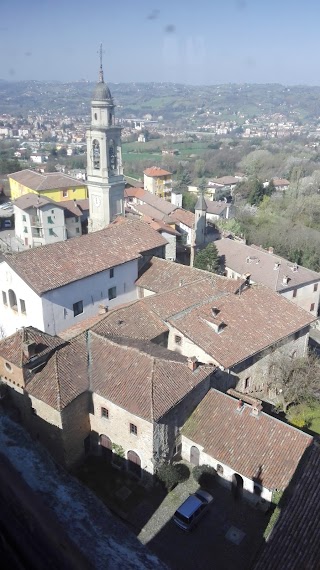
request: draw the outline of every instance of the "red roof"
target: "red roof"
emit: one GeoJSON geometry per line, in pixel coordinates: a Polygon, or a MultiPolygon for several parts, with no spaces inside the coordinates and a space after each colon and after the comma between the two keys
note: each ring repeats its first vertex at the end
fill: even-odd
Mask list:
{"type": "Polygon", "coordinates": [[[172,173],[163,169],[159,167],[154,166],[154,167],[147,168],[144,172],[145,175],[151,177],[155,177],[168,175],[172,175],[172,173]]]}

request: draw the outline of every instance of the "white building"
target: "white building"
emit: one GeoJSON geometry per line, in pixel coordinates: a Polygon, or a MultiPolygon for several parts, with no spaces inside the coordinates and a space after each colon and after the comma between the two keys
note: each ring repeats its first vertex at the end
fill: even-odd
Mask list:
{"type": "Polygon", "coordinates": [[[0,281],[2,291],[0,301],[0,322],[6,335],[12,334],[17,328],[30,325],[50,334],[56,334],[73,325],[117,305],[131,301],[137,298],[135,282],[138,276],[138,260],[144,256],[149,257],[155,253],[164,256],[165,239],[145,223],[129,219],[121,224],[113,225],[99,232],[14,254],[6,254],[0,266],[0,281]]]}
{"type": "Polygon", "coordinates": [[[67,238],[65,223],[64,209],[63,206],[44,196],[39,196],[33,193],[29,193],[18,198],[14,203],[15,229],[15,236],[27,247],[34,247],[66,240],[67,238]]]}

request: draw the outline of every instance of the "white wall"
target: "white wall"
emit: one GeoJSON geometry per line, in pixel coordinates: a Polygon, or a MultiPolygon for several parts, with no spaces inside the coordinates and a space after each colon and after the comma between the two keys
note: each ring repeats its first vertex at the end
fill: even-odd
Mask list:
{"type": "Polygon", "coordinates": [[[135,285],[135,281],[138,276],[138,260],[134,260],[114,268],[114,277],[110,278],[110,271],[107,270],[86,278],[48,292],[44,294],[42,298],[43,304],[44,331],[52,334],[56,334],[90,317],[98,315],[100,305],[107,306],[109,309],[132,300],[137,299],[137,291],[135,285]],[[79,301],[83,301],[83,313],[74,317],[73,304],[79,301]],[[116,287],[117,298],[109,301],[108,294],[108,289],[116,287]]]}
{"type": "Polygon", "coordinates": [[[201,465],[206,464],[212,466],[217,470],[217,464],[221,465],[223,469],[223,474],[218,476],[222,481],[230,487],[232,483],[232,476],[236,473],[242,477],[243,481],[243,489],[245,497],[250,499],[255,502],[259,502],[263,499],[268,502],[271,502],[272,496],[272,491],[262,487],[261,495],[254,494],[254,484],[253,480],[246,477],[243,474],[236,471],[230,466],[226,465],[219,460],[219,458],[214,458],[204,452],[203,447],[194,442],[182,435],[181,439],[182,449],[181,451],[182,459],[190,462],[190,451],[192,446],[197,447],[200,452],[199,464],[201,465]]]}
{"type": "Polygon", "coordinates": [[[0,266],[0,322],[4,329],[6,336],[14,333],[18,329],[22,327],[31,325],[36,327],[41,330],[45,330],[42,311],[42,300],[10,267],[6,262],[2,262],[0,266]],[[18,310],[13,310],[9,305],[9,299],[8,290],[12,289],[16,294],[18,305],[18,310]],[[20,304],[19,299],[25,300],[26,310],[26,314],[21,314],[20,304]],[[2,290],[7,294],[8,306],[3,305],[2,290]]]}

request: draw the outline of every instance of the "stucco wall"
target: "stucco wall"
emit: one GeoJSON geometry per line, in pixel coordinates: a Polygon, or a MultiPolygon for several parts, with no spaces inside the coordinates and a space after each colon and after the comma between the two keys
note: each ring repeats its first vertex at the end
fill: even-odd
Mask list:
{"type": "Polygon", "coordinates": [[[85,392],[72,401],[67,407],[62,410],[61,415],[63,431],[64,454],[66,466],[70,467],[83,459],[85,452],[85,439],[90,435],[90,425],[89,412],[91,409],[92,394],[88,392],[85,392]]]}
{"type": "Polygon", "coordinates": [[[254,484],[253,480],[246,477],[241,473],[236,472],[232,467],[224,464],[217,458],[212,457],[203,451],[203,447],[194,442],[182,435],[181,439],[182,447],[181,454],[183,459],[190,462],[190,455],[191,447],[194,446],[200,451],[199,464],[201,465],[206,464],[212,466],[217,470],[217,466],[220,465],[224,472],[218,476],[221,482],[231,488],[233,475],[236,473],[242,477],[243,481],[243,489],[245,497],[254,502],[259,502],[263,499],[268,502],[271,502],[272,496],[272,491],[262,487],[260,496],[254,493],[254,484]]]}
{"type": "Polygon", "coordinates": [[[126,459],[128,451],[132,450],[139,455],[141,462],[141,469],[153,475],[153,424],[127,411],[113,403],[94,393],[93,396],[93,407],[94,413],[90,414],[91,431],[96,432],[99,436],[102,434],[107,435],[111,440],[113,444],[119,445],[123,448],[126,459]],[[109,419],[101,417],[101,406],[109,410],[109,419]],[[130,434],[130,423],[137,425],[137,435],[130,434]]]}

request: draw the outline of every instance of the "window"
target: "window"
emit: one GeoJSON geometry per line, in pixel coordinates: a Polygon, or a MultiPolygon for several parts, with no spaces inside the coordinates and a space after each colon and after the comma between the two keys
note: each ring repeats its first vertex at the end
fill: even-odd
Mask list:
{"type": "Polygon", "coordinates": [[[114,276],[114,268],[111,268],[110,271],[110,278],[113,278],[114,276]]]}
{"type": "Polygon", "coordinates": [[[94,113],[94,119],[97,120],[97,113],[94,113]]]}
{"type": "Polygon", "coordinates": [[[80,233],[80,229],[78,228],[76,228],[76,233],[80,233]]]}
{"type": "Polygon", "coordinates": [[[51,213],[54,214],[54,210],[51,210],[51,213]]]}
{"type": "Polygon", "coordinates": [[[317,283],[315,284],[314,285],[313,290],[315,293],[318,289],[318,283],[317,283]]]}
{"type": "Polygon", "coordinates": [[[26,226],[24,226],[23,232],[26,233],[28,233],[28,230],[26,226]]]}
{"type": "Polygon", "coordinates": [[[18,310],[17,301],[16,295],[15,295],[14,291],[10,289],[8,292],[9,296],[9,303],[11,308],[16,311],[18,310]]]}
{"type": "Polygon", "coordinates": [[[64,198],[68,197],[68,190],[63,190],[63,196],[64,198]]]}
{"type": "Polygon", "coordinates": [[[49,235],[51,236],[55,236],[56,235],[53,228],[49,228],[49,235]]]}
{"type": "Polygon", "coordinates": [[[116,287],[113,287],[108,289],[108,299],[111,300],[115,298],[116,298],[117,294],[116,293],[116,287]]]}
{"type": "Polygon", "coordinates": [[[134,424],[130,423],[130,433],[134,435],[137,435],[137,426],[134,424]]]}
{"type": "Polygon", "coordinates": [[[20,309],[22,314],[26,314],[26,305],[24,300],[20,299],[20,309]]]}
{"type": "Polygon", "coordinates": [[[177,345],[181,345],[182,343],[182,337],[178,335],[175,335],[175,342],[177,345]]]}
{"type": "Polygon", "coordinates": [[[22,221],[26,222],[26,215],[22,215],[22,221]]]}
{"type": "Polygon", "coordinates": [[[8,371],[12,371],[12,367],[11,367],[10,363],[6,362],[5,363],[5,367],[8,371]]]}
{"type": "Polygon", "coordinates": [[[52,217],[51,216],[47,216],[47,222],[51,224],[53,224],[54,223],[52,217]]]}
{"type": "Polygon", "coordinates": [[[83,302],[82,300],[73,304],[73,307],[74,317],[82,313],[83,313],[83,302]]]}
{"type": "Polygon", "coordinates": [[[8,305],[7,296],[6,292],[2,291],[2,298],[3,304],[7,306],[8,305]]]}
{"type": "Polygon", "coordinates": [[[107,408],[103,407],[101,407],[101,417],[107,419],[109,418],[109,410],[107,408]]]}
{"type": "Polygon", "coordinates": [[[310,310],[311,312],[314,311],[315,307],[315,303],[312,303],[310,306],[310,310]]]}
{"type": "Polygon", "coordinates": [[[293,291],[293,297],[294,299],[297,295],[297,291],[295,288],[293,291]]]}
{"type": "Polygon", "coordinates": [[[244,386],[244,390],[247,390],[249,388],[250,378],[251,377],[247,377],[246,379],[245,377],[244,386]]]}

